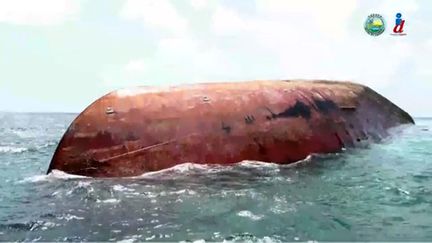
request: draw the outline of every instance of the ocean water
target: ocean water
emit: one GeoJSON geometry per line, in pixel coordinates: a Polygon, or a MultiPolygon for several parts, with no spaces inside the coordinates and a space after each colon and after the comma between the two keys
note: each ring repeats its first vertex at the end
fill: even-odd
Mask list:
{"type": "Polygon", "coordinates": [[[338,154],[324,155],[313,155],[296,165],[286,166],[250,161],[245,161],[233,166],[204,166],[185,164],[164,171],[147,174],[134,178],[118,179],[96,179],[73,176],[57,171],[49,175],[45,173],[58,141],[76,114],[48,114],[0,113],[0,241],[235,241],[282,242],[289,241],[354,241],[358,240],[391,241],[419,241],[432,240],[432,119],[416,119],[417,125],[393,129],[391,138],[367,148],[348,150],[338,154]]]}

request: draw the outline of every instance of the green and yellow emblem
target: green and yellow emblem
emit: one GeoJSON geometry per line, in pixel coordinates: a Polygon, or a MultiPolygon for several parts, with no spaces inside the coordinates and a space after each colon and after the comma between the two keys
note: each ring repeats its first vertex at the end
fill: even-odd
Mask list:
{"type": "Polygon", "coordinates": [[[368,16],[364,24],[364,28],[366,32],[370,35],[375,36],[377,36],[383,33],[385,29],[385,23],[384,19],[381,15],[377,14],[372,14],[368,16]]]}

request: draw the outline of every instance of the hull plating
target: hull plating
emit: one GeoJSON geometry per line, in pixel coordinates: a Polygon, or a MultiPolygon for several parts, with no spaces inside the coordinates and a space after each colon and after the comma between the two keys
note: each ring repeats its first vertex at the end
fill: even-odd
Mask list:
{"type": "Polygon", "coordinates": [[[387,135],[386,129],[399,125],[413,122],[412,118],[405,112],[385,98],[365,86],[346,82],[310,81],[253,81],[251,82],[206,84],[160,89],[135,88],[115,91],[104,96],[93,103],[76,118],[65,133],[56,150],[48,170],[57,169],[73,174],[98,177],[136,176],[146,172],[159,170],[187,162],[211,164],[230,164],[245,160],[254,160],[278,163],[290,163],[303,159],[312,153],[328,153],[340,151],[343,147],[354,147],[379,140],[387,135]]]}

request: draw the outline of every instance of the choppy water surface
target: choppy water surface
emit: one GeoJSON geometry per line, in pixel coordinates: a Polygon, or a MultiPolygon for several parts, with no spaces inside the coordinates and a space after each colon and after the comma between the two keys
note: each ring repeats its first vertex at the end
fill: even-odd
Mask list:
{"type": "Polygon", "coordinates": [[[256,162],[243,162],[234,166],[227,167],[186,164],[164,171],[127,179],[96,179],[71,176],[58,171],[48,176],[44,175],[57,142],[75,115],[71,114],[34,114],[0,113],[0,240],[17,241],[117,241],[121,240],[134,241],[250,241],[361,240],[432,240],[432,120],[416,119],[417,124],[396,133],[393,138],[365,149],[351,150],[341,154],[321,156],[314,156],[295,166],[281,166],[256,162]]]}

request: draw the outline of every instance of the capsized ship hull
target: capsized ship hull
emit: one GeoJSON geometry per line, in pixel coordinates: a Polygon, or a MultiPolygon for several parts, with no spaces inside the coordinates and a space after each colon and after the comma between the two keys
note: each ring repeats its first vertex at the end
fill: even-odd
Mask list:
{"type": "Polygon", "coordinates": [[[209,164],[230,164],[246,160],[253,160],[285,164],[303,159],[312,153],[328,153],[337,152],[346,147],[354,147],[379,140],[387,135],[386,130],[391,127],[414,122],[410,115],[368,87],[348,82],[312,81],[251,81],[247,82],[201,84],[159,89],[139,87],[114,91],[98,99],[82,112],[72,123],[62,138],[53,156],[48,172],[55,169],[74,174],[96,177],[119,177],[140,175],[146,172],[164,169],[186,162],[209,164]]]}

